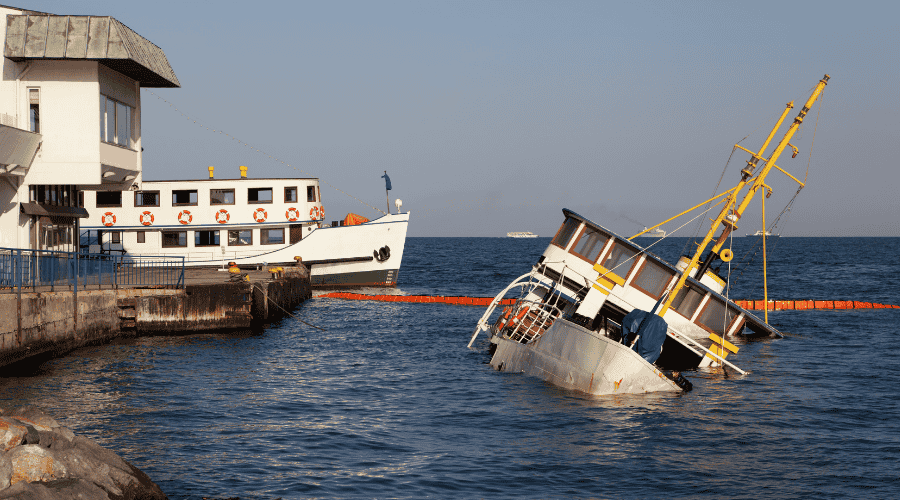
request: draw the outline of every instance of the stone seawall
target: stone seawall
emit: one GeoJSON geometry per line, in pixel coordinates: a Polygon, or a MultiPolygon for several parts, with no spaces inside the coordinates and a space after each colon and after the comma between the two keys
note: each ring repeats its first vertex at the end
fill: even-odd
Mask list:
{"type": "Polygon", "coordinates": [[[0,293],[0,367],[35,356],[56,357],[81,346],[104,343],[116,338],[152,334],[249,328],[278,319],[311,297],[309,274],[301,272],[293,272],[280,278],[254,281],[191,284],[182,289],[136,289],[69,291],[17,293],[0,293]]]}

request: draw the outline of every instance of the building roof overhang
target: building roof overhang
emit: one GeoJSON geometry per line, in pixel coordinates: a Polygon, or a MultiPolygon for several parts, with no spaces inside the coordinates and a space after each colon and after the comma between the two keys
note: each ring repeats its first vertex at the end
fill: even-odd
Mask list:
{"type": "Polygon", "coordinates": [[[42,135],[8,126],[0,125],[0,175],[24,175],[31,166],[42,140],[42,135]]]}
{"type": "Polygon", "coordinates": [[[21,211],[26,214],[40,216],[49,216],[79,218],[87,218],[89,215],[86,209],[81,207],[60,206],[43,204],[32,202],[21,203],[21,211]]]}
{"type": "Polygon", "coordinates": [[[142,87],[181,87],[179,82],[162,49],[112,17],[92,16],[63,16],[44,14],[7,15],[7,25],[4,56],[16,62],[35,60],[87,60],[96,61],[108,67],[140,82],[142,87]]]}

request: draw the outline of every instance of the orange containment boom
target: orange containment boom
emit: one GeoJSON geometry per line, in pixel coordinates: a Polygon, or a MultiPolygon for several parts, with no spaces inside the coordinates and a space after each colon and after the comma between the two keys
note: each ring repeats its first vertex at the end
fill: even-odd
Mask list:
{"type": "MultiPolygon", "coordinates": [[[[458,305],[483,306],[488,306],[494,298],[488,297],[434,296],[416,295],[372,295],[341,292],[332,292],[319,295],[316,297],[329,298],[335,298],[351,300],[363,300],[393,302],[426,303],[442,303],[458,305]]],[[[516,299],[504,299],[498,304],[503,305],[510,305],[514,303],[516,299]]]]}
{"type": "Polygon", "coordinates": [[[734,302],[739,306],[749,310],[816,310],[839,309],[900,309],[900,305],[893,305],[867,302],[851,301],[811,300],[803,300],[787,301],[771,300],[767,301],[759,300],[739,300],[734,302]]]}

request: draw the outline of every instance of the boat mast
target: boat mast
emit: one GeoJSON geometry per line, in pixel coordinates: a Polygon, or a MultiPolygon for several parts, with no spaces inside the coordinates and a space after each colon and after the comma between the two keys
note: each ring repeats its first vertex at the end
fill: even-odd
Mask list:
{"type": "Polygon", "coordinates": [[[747,161],[747,165],[741,172],[741,180],[726,199],[723,208],[713,221],[706,235],[696,250],[692,259],[658,312],[660,316],[664,315],[684,287],[691,270],[700,264],[695,277],[699,281],[714,261],[721,258],[719,252],[729,236],[737,227],[737,222],[758,190],[763,187],[767,188],[764,194],[767,198],[771,193],[771,188],[764,183],[765,179],[773,166],[802,185],[804,184],[774,164],[802,123],[804,118],[822,92],[831,76],[826,74],[818,83],[806,103],[768,159],[764,158],[762,154],[782,124],[788,113],[794,107],[791,101],[788,105],[757,154],[738,145],[735,146],[751,154],[751,159],[747,161]],[[715,232],[720,224],[724,227],[701,265],[700,259],[707,246],[713,239],[715,232]],[[738,194],[749,183],[749,189],[740,204],[734,209],[738,194]],[[754,172],[759,166],[761,160],[763,167],[754,177],[754,172]]]}

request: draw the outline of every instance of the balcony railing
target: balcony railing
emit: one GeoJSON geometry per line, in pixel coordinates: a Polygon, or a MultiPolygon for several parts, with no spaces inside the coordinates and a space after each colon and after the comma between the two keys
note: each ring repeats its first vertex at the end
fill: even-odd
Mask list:
{"type": "Polygon", "coordinates": [[[22,291],[28,288],[32,291],[81,290],[92,288],[148,287],[161,288],[184,288],[184,256],[138,256],[97,254],[5,248],[0,247],[0,292],[22,291]]]}

